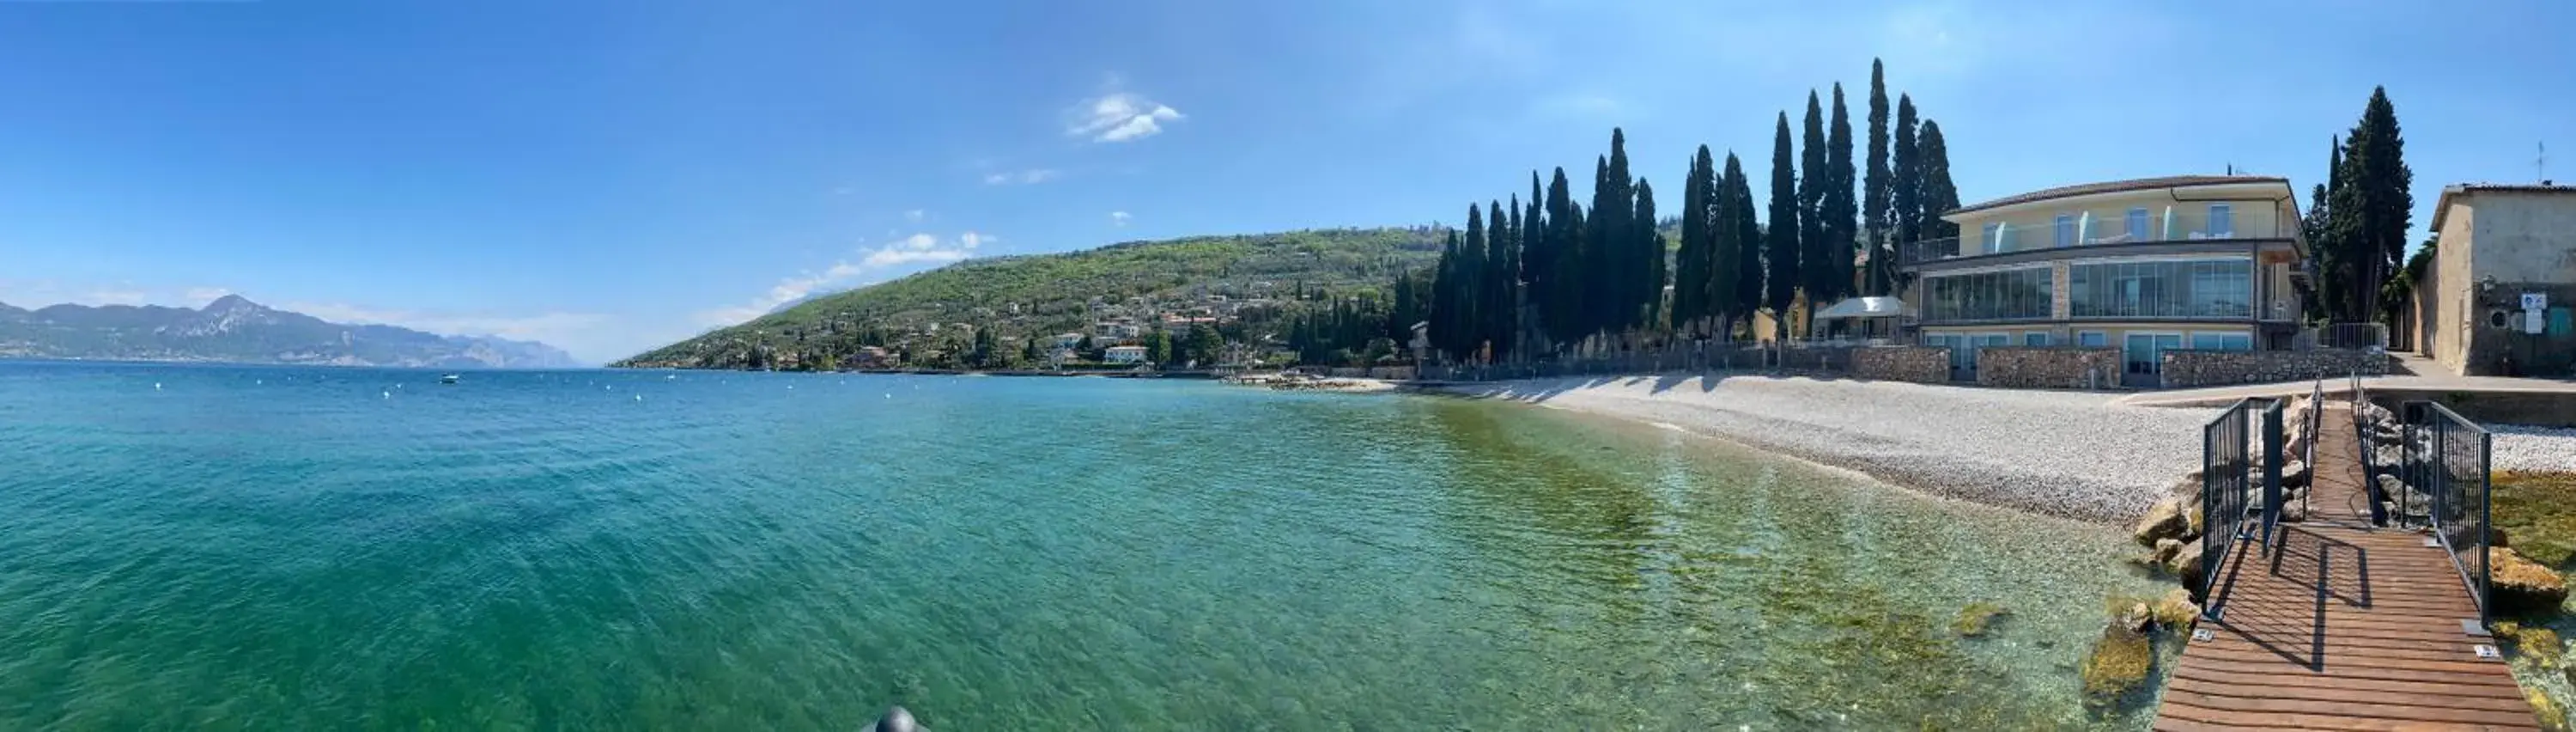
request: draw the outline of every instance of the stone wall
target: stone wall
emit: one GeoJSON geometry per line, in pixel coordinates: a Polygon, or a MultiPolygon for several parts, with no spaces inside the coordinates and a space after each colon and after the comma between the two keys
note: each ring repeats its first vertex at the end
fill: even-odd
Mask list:
{"type": "Polygon", "coordinates": [[[1977,380],[1980,385],[2007,388],[2091,389],[2117,388],[2121,385],[2123,366],[2121,351],[2116,348],[2021,346],[1990,346],[1979,349],[1977,355],[1977,380]]]}
{"type": "Polygon", "coordinates": [[[1851,373],[1855,378],[1941,384],[1950,382],[1950,353],[1948,348],[1916,346],[1885,346],[1853,349],[1850,357],[1851,373]]]}
{"type": "Polygon", "coordinates": [[[2161,386],[2168,389],[2237,384],[2278,382],[2349,376],[2356,372],[2366,376],[2386,375],[2392,358],[2385,354],[2353,349],[2314,349],[2282,351],[2164,350],[2160,359],[2161,386]]]}

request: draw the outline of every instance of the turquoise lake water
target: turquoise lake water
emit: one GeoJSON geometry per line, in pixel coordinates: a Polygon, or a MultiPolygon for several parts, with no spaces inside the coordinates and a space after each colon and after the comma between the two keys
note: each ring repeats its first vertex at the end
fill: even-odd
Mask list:
{"type": "Polygon", "coordinates": [[[431,371],[0,363],[0,729],[856,729],[899,702],[936,730],[1434,730],[2139,727],[2142,714],[2083,710],[2073,668],[2100,627],[2106,593],[2160,591],[2120,566],[2132,549],[2118,531],[1936,500],[1676,432],[1519,405],[1427,397],[1290,394],[1196,382],[618,371],[476,373],[443,387],[431,371]],[[1983,599],[2014,611],[1990,638],[1956,639],[1947,628],[1961,606],[1983,599]]]}

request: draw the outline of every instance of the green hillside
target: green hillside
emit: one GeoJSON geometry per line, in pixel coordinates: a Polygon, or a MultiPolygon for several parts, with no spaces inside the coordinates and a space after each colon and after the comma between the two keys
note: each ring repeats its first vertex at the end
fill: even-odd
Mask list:
{"type": "Polygon", "coordinates": [[[1428,266],[1437,259],[1445,229],[1422,227],[1319,230],[1122,243],[1085,251],[971,260],[872,286],[815,299],[760,318],[641,354],[613,365],[640,367],[725,368],[846,363],[869,346],[905,351],[910,365],[930,365],[972,349],[975,330],[987,330],[1005,344],[1067,332],[1090,332],[1095,322],[1123,317],[1146,323],[1167,313],[1221,318],[1229,341],[1258,343],[1279,336],[1283,318],[1342,295],[1384,292],[1399,273],[1428,266]]]}

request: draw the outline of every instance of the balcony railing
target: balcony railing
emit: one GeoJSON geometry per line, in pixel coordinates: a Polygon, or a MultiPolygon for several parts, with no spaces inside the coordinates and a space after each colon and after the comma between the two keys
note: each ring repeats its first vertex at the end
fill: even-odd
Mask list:
{"type": "Polygon", "coordinates": [[[1960,237],[1907,242],[1899,247],[1899,262],[1910,265],[1945,259],[2075,247],[2162,242],[2183,242],[2287,237],[2291,234],[2280,225],[2254,226],[2242,215],[2212,217],[2205,213],[2183,213],[2175,209],[2143,217],[2076,215],[2061,223],[2053,219],[1987,223],[1976,230],[1964,230],[1960,237]]]}

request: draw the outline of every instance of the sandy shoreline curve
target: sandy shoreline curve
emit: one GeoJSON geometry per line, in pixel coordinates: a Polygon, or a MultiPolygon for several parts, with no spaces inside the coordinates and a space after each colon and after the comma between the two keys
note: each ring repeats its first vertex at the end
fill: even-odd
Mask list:
{"type": "Polygon", "coordinates": [[[1587,413],[1666,425],[1865,474],[1890,483],[1936,495],[2082,521],[2118,525],[2140,517],[2168,486],[2200,464],[2201,425],[2221,410],[2117,405],[2117,393],[2022,391],[1890,382],[1742,374],[1672,375],[1548,379],[1430,386],[1434,393],[1535,403],[1587,413]]]}

